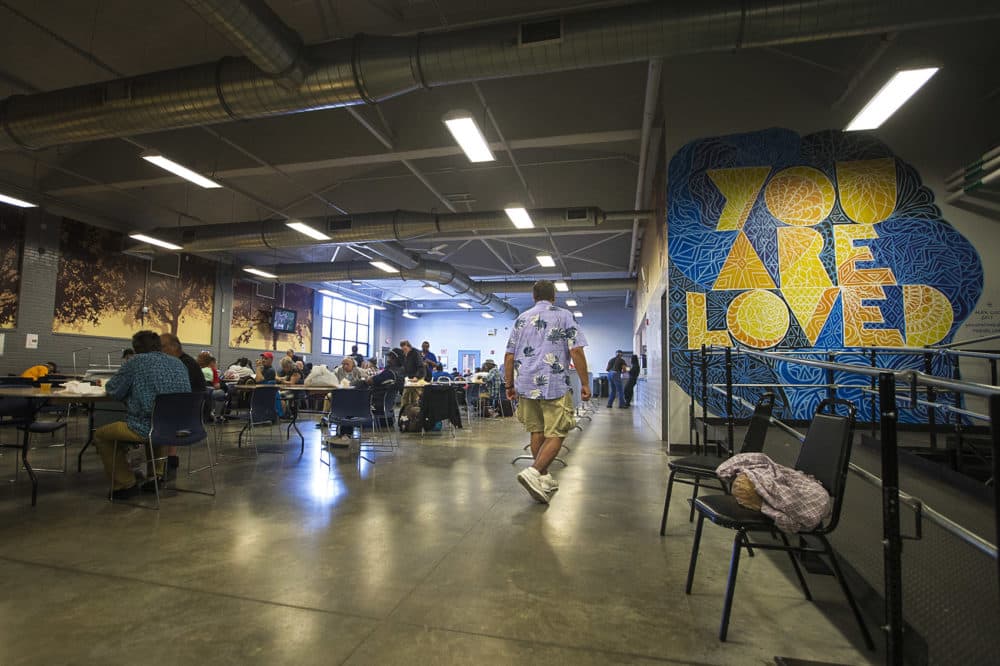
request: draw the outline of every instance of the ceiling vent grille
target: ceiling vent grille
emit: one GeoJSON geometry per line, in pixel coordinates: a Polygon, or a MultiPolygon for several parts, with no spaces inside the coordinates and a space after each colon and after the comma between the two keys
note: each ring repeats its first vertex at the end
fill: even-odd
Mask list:
{"type": "Polygon", "coordinates": [[[540,21],[520,24],[519,29],[519,45],[526,46],[546,45],[561,42],[562,38],[562,20],[558,18],[540,21]]]}

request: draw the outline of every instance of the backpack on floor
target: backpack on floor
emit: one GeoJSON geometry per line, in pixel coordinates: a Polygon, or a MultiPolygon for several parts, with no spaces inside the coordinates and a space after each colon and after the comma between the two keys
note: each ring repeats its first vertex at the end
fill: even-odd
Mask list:
{"type": "Polygon", "coordinates": [[[399,418],[399,428],[400,432],[421,432],[423,423],[422,413],[418,404],[410,404],[402,409],[399,418]]]}

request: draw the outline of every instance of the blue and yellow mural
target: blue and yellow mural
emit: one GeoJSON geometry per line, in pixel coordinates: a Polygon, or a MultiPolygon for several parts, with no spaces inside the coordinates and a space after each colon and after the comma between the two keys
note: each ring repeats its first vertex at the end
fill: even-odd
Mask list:
{"type": "MultiPolygon", "coordinates": [[[[737,345],[759,349],[810,349],[821,359],[827,351],[858,350],[858,355],[837,356],[843,363],[868,363],[860,347],[917,347],[949,341],[976,305],[984,284],[980,258],[970,243],[942,218],[931,191],[922,185],[919,175],[873,136],[829,131],[801,137],[790,130],[774,129],[692,142],[681,149],[670,162],[668,180],[671,376],[690,394],[689,351],[705,345],[737,345]]],[[[823,384],[823,371],[782,363],[766,364],[743,357],[738,362],[734,383],[823,384]]],[[[824,395],[822,388],[786,391],[785,417],[807,419],[824,395]]],[[[878,363],[893,367],[922,367],[922,357],[881,354],[878,363]]],[[[868,409],[860,391],[845,391],[847,398],[868,409]]],[[[715,363],[708,381],[722,382],[722,364],[715,363]]],[[[947,359],[937,359],[934,371],[951,375],[947,359]]],[[[839,383],[867,384],[863,377],[837,377],[839,383]]],[[[721,396],[709,398],[711,409],[721,412],[721,396]]],[[[903,418],[924,419],[924,413],[913,409],[903,418]]],[[[740,390],[751,401],[761,388],[740,390]]]]}

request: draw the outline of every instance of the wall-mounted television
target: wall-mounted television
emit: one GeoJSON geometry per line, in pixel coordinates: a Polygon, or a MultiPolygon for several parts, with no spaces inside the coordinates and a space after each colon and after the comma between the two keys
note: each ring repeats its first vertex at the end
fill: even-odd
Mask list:
{"type": "Polygon", "coordinates": [[[286,333],[295,332],[297,320],[297,311],[289,309],[281,308],[276,307],[273,312],[272,321],[272,327],[273,331],[286,333]]]}

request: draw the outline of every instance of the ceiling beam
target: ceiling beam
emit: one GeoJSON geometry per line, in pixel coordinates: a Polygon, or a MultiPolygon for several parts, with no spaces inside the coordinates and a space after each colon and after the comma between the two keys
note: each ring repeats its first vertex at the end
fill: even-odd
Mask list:
{"type": "Polygon", "coordinates": [[[485,238],[480,238],[483,245],[488,249],[490,253],[494,255],[501,265],[505,267],[509,273],[516,273],[515,269],[504,259],[500,255],[490,244],[485,238]]]}
{"type": "MultiPolygon", "coordinates": [[[[273,166],[288,174],[347,167],[387,164],[409,160],[427,159],[463,155],[461,148],[456,145],[443,147],[340,157],[311,161],[278,164],[273,166]]],[[[617,130],[609,131],[538,137],[508,141],[511,150],[589,145],[635,141],[640,138],[641,130],[617,130]]],[[[112,189],[140,189],[149,187],[175,185],[182,181],[173,175],[152,178],[134,179],[106,183],[98,185],[75,186],[51,189],[47,193],[55,196],[63,196],[92,193],[112,189]]],[[[272,168],[256,166],[215,171],[213,176],[229,180],[239,178],[265,176],[273,173],[272,168]]],[[[499,151],[504,147],[498,142],[492,142],[491,149],[499,151]]]]}

